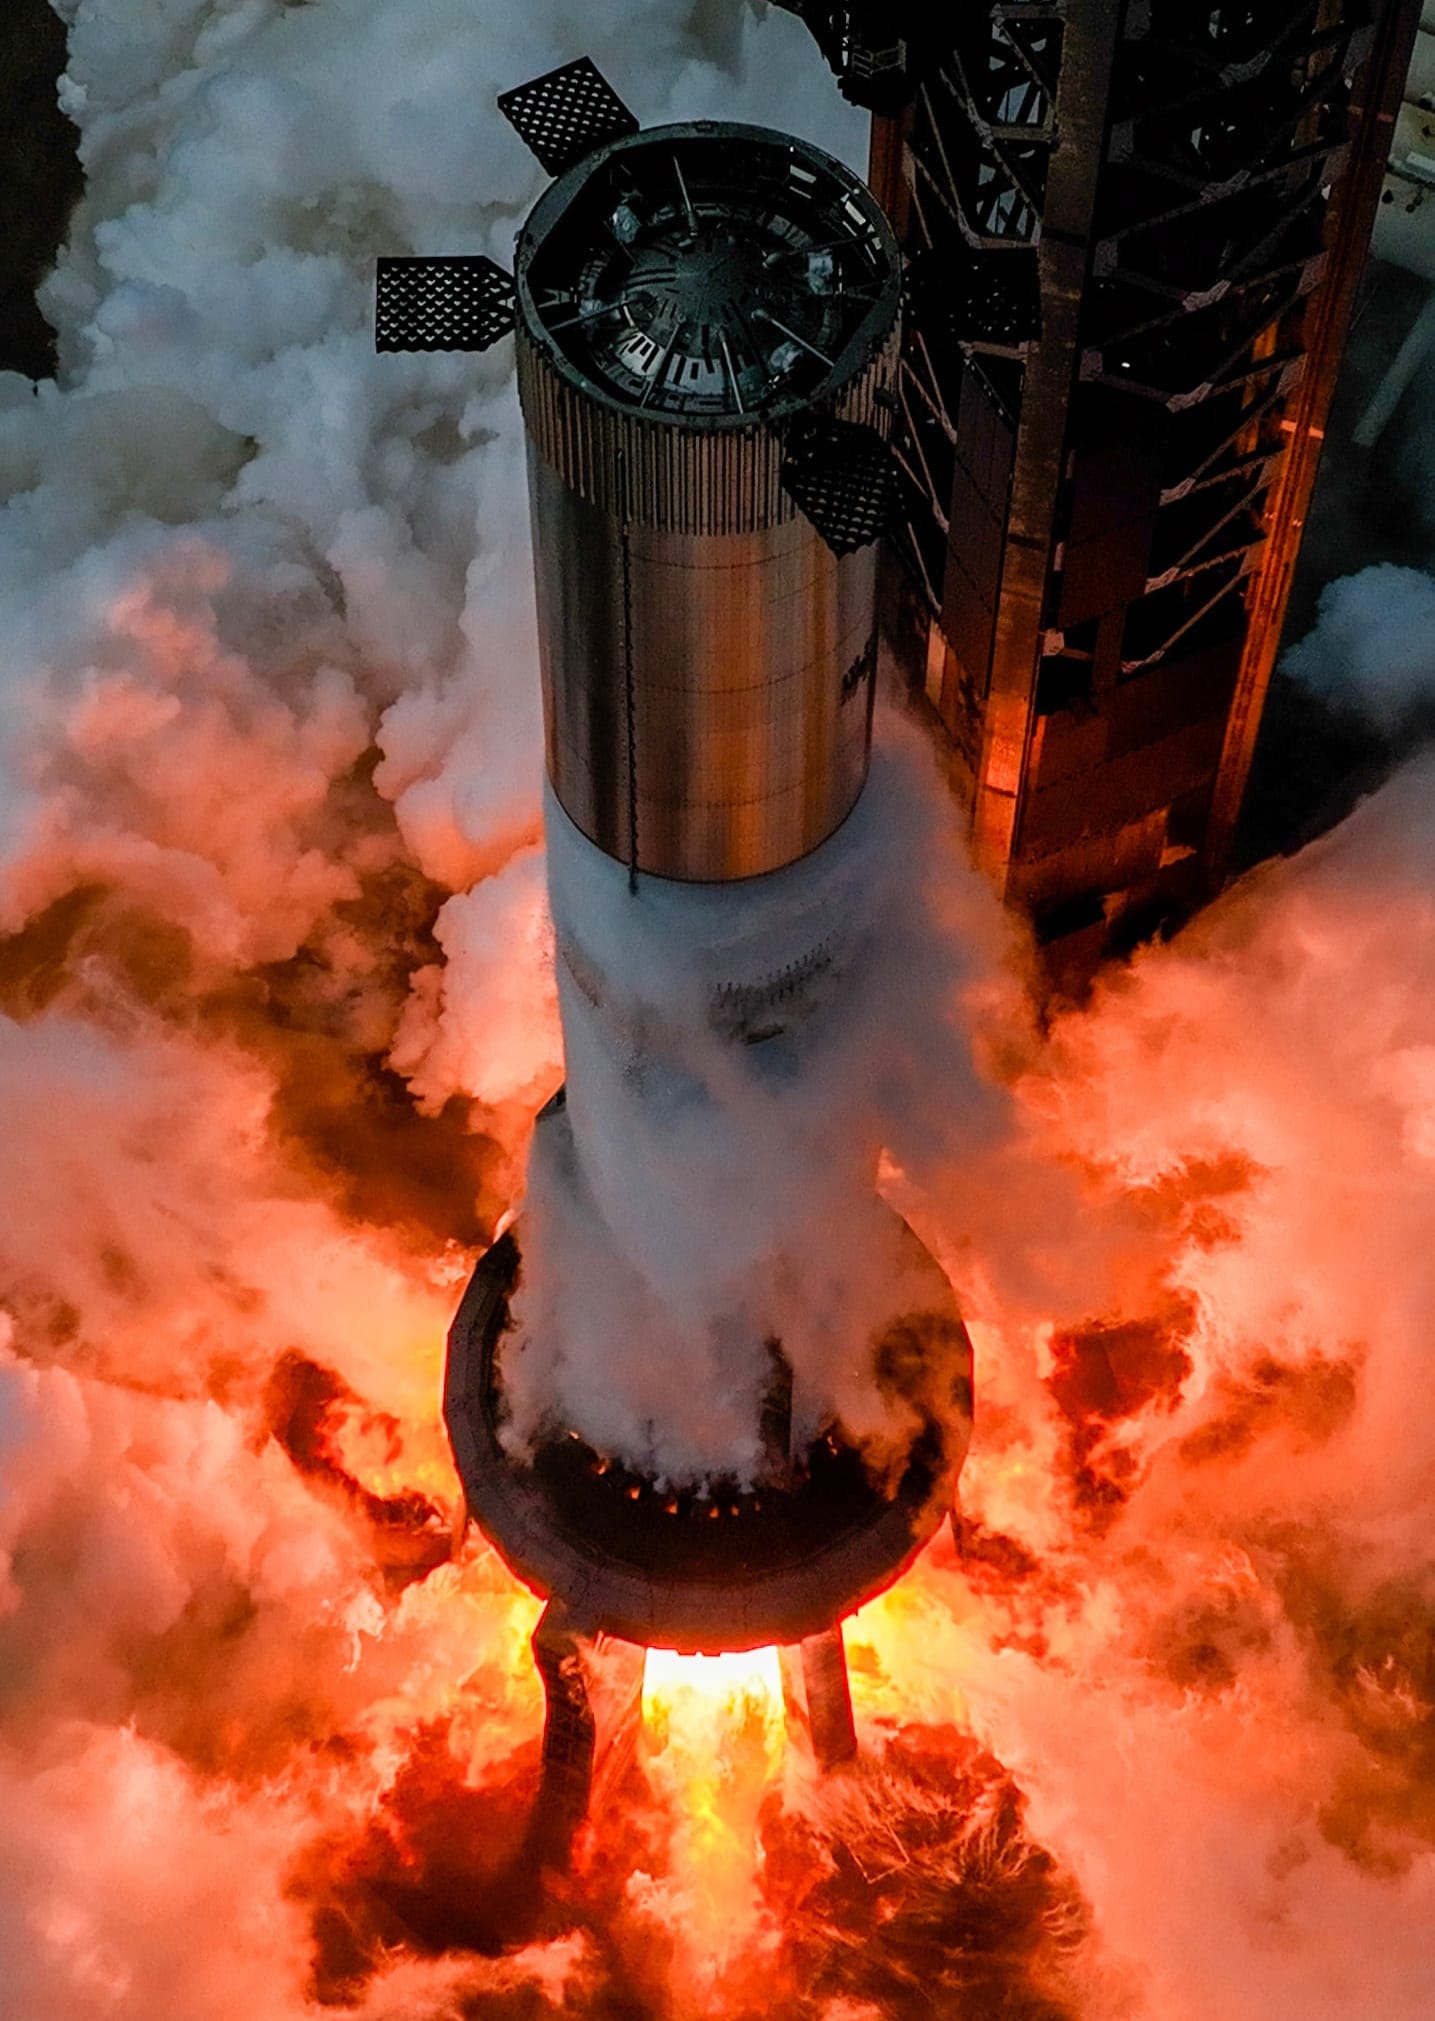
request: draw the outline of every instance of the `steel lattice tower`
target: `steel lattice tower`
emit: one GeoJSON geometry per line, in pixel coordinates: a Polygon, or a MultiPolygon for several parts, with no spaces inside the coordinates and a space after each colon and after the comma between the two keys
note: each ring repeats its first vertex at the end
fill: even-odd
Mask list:
{"type": "Polygon", "coordinates": [[[907,482],[906,568],[889,583],[887,643],[946,728],[957,789],[970,804],[976,853],[1008,899],[1029,909],[1058,979],[1187,912],[1218,885],[1244,790],[1420,9],[1413,0],[990,0],[950,11],[942,28],[905,31],[891,0],[885,6],[797,4],[852,98],[874,109],[871,178],[907,253],[910,291],[894,442],[907,482]]]}

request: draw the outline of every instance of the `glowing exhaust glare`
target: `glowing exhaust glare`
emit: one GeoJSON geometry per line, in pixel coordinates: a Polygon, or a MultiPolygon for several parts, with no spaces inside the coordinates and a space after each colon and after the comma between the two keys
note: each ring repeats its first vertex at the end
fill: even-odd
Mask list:
{"type": "Polygon", "coordinates": [[[647,1652],[643,1688],[644,1721],[660,1711],[670,1713],[679,1703],[734,1709],[744,1702],[764,1704],[780,1712],[783,1699],[778,1652],[774,1646],[750,1651],[730,1652],[712,1656],[683,1655],[676,1651],[655,1649],[647,1652]]]}
{"type": "Polygon", "coordinates": [[[681,1911],[673,1930],[684,1975],[711,1990],[738,1960],[749,1960],[777,1940],[761,1887],[765,1858],[761,1825],[764,1806],[779,1783],[787,1750],[778,1649],[768,1648],[710,1656],[683,1656],[668,1650],[648,1651],[645,1668],[641,1751],[646,1777],[670,1819],[671,1891],[681,1911]]]}

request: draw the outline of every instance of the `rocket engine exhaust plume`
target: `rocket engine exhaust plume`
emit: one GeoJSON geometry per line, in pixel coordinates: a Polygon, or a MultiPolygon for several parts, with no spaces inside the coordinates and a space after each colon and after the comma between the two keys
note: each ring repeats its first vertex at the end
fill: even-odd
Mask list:
{"type": "Polygon", "coordinates": [[[1252,875],[1174,944],[1144,950],[1082,1009],[1034,1023],[999,919],[964,865],[954,812],[900,723],[879,732],[892,799],[867,1051],[839,1083],[838,1128],[788,1145],[821,1188],[858,1139],[885,1147],[881,1189],[955,1285],[981,1373],[959,1525],[844,1625],[861,1770],[822,1780],[787,1737],[773,1657],[653,1657],[640,1734],[560,1873],[539,1874],[527,1840],[545,1708],[529,1650],[542,1606],[470,1531],[439,1414],[444,1334],[475,1261],[515,1199],[536,1115],[561,1075],[536,777],[541,762],[517,409],[503,356],[373,358],[367,264],[381,252],[507,255],[542,180],[492,113],[494,94],[584,48],[647,121],[735,118],[796,130],[849,162],[861,143],[795,19],[664,0],[629,0],[597,22],[551,0],[510,19],[463,4],[79,0],[62,94],[80,128],[89,186],[45,298],[63,361],[55,386],[1,379],[0,1264],[0,2006],[27,2021],[424,2021],[569,2015],[858,2021],[925,2015],[1425,2021],[1435,1892],[1432,1448],[1424,1401],[1435,1197],[1435,776],[1419,756],[1322,842],[1252,875]]]}

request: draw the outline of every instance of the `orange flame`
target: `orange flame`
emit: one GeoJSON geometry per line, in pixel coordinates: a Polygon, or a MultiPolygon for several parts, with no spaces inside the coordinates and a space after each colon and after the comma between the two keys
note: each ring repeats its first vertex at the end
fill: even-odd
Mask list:
{"type": "MultiPolygon", "coordinates": [[[[758,1827],[762,1805],[779,1780],[786,1752],[782,1684],[776,1648],[704,1657],[654,1649],[647,1654],[643,1694],[644,1755],[650,1783],[672,1818],[671,1875],[662,1911],[699,1986],[714,1986],[739,1954],[770,1949],[778,1936],[768,1925],[760,1899],[761,1855],[758,1827]]],[[[644,1877],[634,1877],[635,1900],[644,1895],[644,1877]]]]}

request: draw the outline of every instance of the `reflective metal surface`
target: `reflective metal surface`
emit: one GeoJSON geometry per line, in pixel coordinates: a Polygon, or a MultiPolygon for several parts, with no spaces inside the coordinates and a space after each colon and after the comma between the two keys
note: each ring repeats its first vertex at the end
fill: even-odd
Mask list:
{"type": "Polygon", "coordinates": [[[800,516],[758,532],[697,537],[634,525],[627,534],[627,622],[622,521],[572,494],[536,454],[530,455],[548,763],[554,790],[574,823],[607,853],[650,874],[693,880],[737,879],[776,869],[818,847],[851,810],[866,777],[875,654],[875,548],[838,560],[800,516]]]}
{"type": "Polygon", "coordinates": [[[742,423],[751,415],[788,413],[849,379],[895,320],[900,279],[890,225],[867,189],[832,157],[788,135],[728,123],[700,122],[665,127],[621,139],[589,156],[544,195],[520,238],[515,279],[524,327],[558,368],[591,395],[683,421],[742,423]]]}
{"type": "Polygon", "coordinates": [[[804,144],[765,130],[707,124],[654,130],[599,149],[547,192],[521,237],[515,277],[519,384],[528,435],[549,774],[559,801],[582,833],[634,871],[695,882],[739,879],[776,870],[819,847],[852,809],[866,776],[875,657],[876,548],[836,558],[782,486],[785,431],[811,410],[885,430],[884,395],[895,365],[900,274],[891,233],[869,193],[842,165],[804,144]]]}

